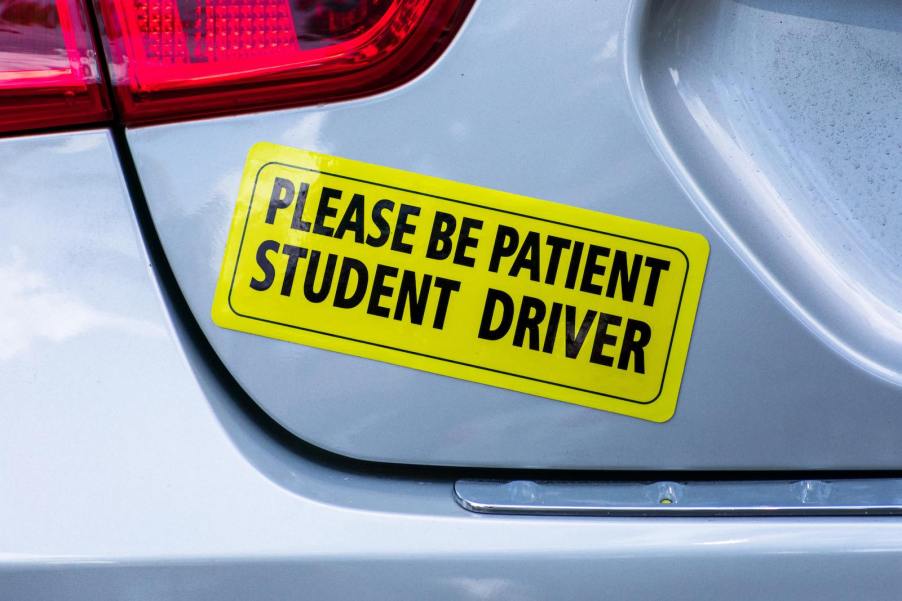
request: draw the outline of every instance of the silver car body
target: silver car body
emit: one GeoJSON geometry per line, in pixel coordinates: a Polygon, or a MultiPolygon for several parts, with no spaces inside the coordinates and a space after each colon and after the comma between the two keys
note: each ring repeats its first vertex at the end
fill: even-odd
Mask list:
{"type": "Polygon", "coordinates": [[[375,97],[329,105],[149,127],[11,137],[0,141],[0,248],[3,400],[0,409],[0,598],[19,599],[550,598],[797,599],[896,598],[902,572],[902,525],[893,517],[671,518],[478,515],[455,503],[452,484],[461,477],[543,479],[651,479],[641,469],[697,476],[712,469],[730,499],[726,470],[789,470],[807,474],[891,470],[901,463],[900,221],[899,8],[890,1],[861,5],[765,0],[679,2],[577,1],[556,4],[481,0],[446,54],[414,82],[375,97]],[[245,154],[258,141],[270,141],[548,199],[703,233],[711,243],[711,257],[675,418],[657,424],[217,328],[208,313],[245,154]]]}

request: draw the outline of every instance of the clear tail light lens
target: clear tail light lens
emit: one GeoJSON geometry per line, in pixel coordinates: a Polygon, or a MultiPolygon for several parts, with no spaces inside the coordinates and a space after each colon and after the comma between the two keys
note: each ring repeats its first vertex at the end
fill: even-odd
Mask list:
{"type": "Polygon", "coordinates": [[[364,95],[392,88],[421,72],[442,52],[465,17],[473,0],[98,0],[103,20],[113,87],[126,123],[140,123],[322,102],[364,95]]]}
{"type": "Polygon", "coordinates": [[[32,129],[101,122],[109,118],[110,114],[101,71],[93,44],[89,17],[83,4],[77,0],[0,0],[0,132],[21,131],[32,129]]]}

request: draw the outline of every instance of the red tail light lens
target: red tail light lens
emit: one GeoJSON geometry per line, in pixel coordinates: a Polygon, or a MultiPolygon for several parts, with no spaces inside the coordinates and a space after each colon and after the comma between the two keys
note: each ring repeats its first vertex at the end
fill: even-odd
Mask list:
{"type": "Polygon", "coordinates": [[[107,119],[110,115],[96,54],[93,46],[89,20],[83,4],[77,0],[0,0],[0,132],[6,132],[96,122],[107,119]]]}
{"type": "Polygon", "coordinates": [[[398,85],[419,73],[445,48],[471,5],[473,0],[100,0],[114,88],[126,122],[135,123],[312,103],[370,94],[398,85]]]}

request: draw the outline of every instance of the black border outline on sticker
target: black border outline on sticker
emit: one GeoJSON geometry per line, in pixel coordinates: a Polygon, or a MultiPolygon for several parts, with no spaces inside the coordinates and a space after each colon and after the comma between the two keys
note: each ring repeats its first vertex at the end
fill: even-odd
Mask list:
{"type": "Polygon", "coordinates": [[[238,250],[227,299],[229,307],[234,314],[244,318],[377,347],[468,367],[549,385],[642,405],[647,405],[656,401],[662,393],[679,317],[690,267],[689,257],[683,250],[677,247],[571,224],[561,222],[516,212],[385,184],[277,161],[269,161],[260,166],[255,176],[238,250]],[[259,178],[262,171],[271,164],[380,187],[429,198],[511,215],[561,226],[674,250],[680,253],[686,262],[686,268],[662,375],[661,382],[657,393],[650,401],[641,401],[559,383],[428,354],[341,335],[284,323],[241,313],[234,308],[231,298],[244,241],[259,178]]]}

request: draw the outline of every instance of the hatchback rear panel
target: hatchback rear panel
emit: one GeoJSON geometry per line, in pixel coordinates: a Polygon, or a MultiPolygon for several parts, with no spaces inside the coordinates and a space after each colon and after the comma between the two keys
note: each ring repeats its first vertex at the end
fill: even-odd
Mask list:
{"type": "MultiPolygon", "coordinates": [[[[705,131],[679,130],[690,138],[675,148],[654,119],[666,119],[662,86],[678,84],[682,45],[668,46],[661,19],[670,14],[656,4],[582,1],[558,6],[516,2],[479,2],[447,52],[428,71],[403,87],[373,97],[328,105],[128,129],[127,138],[156,230],[182,293],[212,348],[247,394],[280,424],[305,441],[346,456],[386,462],[514,468],[646,469],[653,470],[886,469],[902,463],[902,393],[878,346],[848,345],[838,312],[819,312],[795,282],[780,281],[787,274],[818,269],[803,252],[789,259],[780,233],[758,237],[750,250],[733,207],[740,189],[753,204],[764,180],[736,180],[730,171],[708,173],[730,185],[700,187],[680,174],[670,152],[683,159],[704,148],[705,131]],[[210,310],[246,154],[257,142],[271,142],[526,195],[700,233],[710,242],[710,258],[676,412],[669,422],[658,424],[379,362],[223,329],[212,324],[210,310]],[[670,47],[677,70],[660,68],[670,47]],[[648,56],[647,44],[661,38],[659,54],[648,56]]],[[[762,19],[790,35],[811,26],[820,29],[805,43],[820,44],[840,38],[874,46],[876,65],[887,46],[872,41],[892,34],[836,17],[848,13],[836,2],[804,15],[775,3],[680,4],[692,26],[724,44],[751,44],[755,38],[737,34],[749,19],[762,19]]],[[[887,215],[899,210],[899,169],[880,172],[886,186],[872,188],[869,201],[886,205],[887,215]]],[[[765,220],[795,220],[816,194],[788,206],[760,204],[765,220]]],[[[779,83],[803,102],[814,102],[801,80],[779,83]]],[[[830,77],[831,65],[799,50],[811,69],[830,77]]],[[[818,296],[834,307],[846,307],[841,290],[818,296]]],[[[809,164],[825,158],[799,140],[809,164]]],[[[783,176],[806,176],[791,162],[782,164],[783,176]]],[[[900,16],[894,5],[878,4],[888,20],[900,16]]],[[[902,122],[886,122],[886,131],[902,137],[902,122]]],[[[746,152],[741,139],[731,149],[746,152]]],[[[728,164],[740,157],[717,156],[728,164]]]]}

